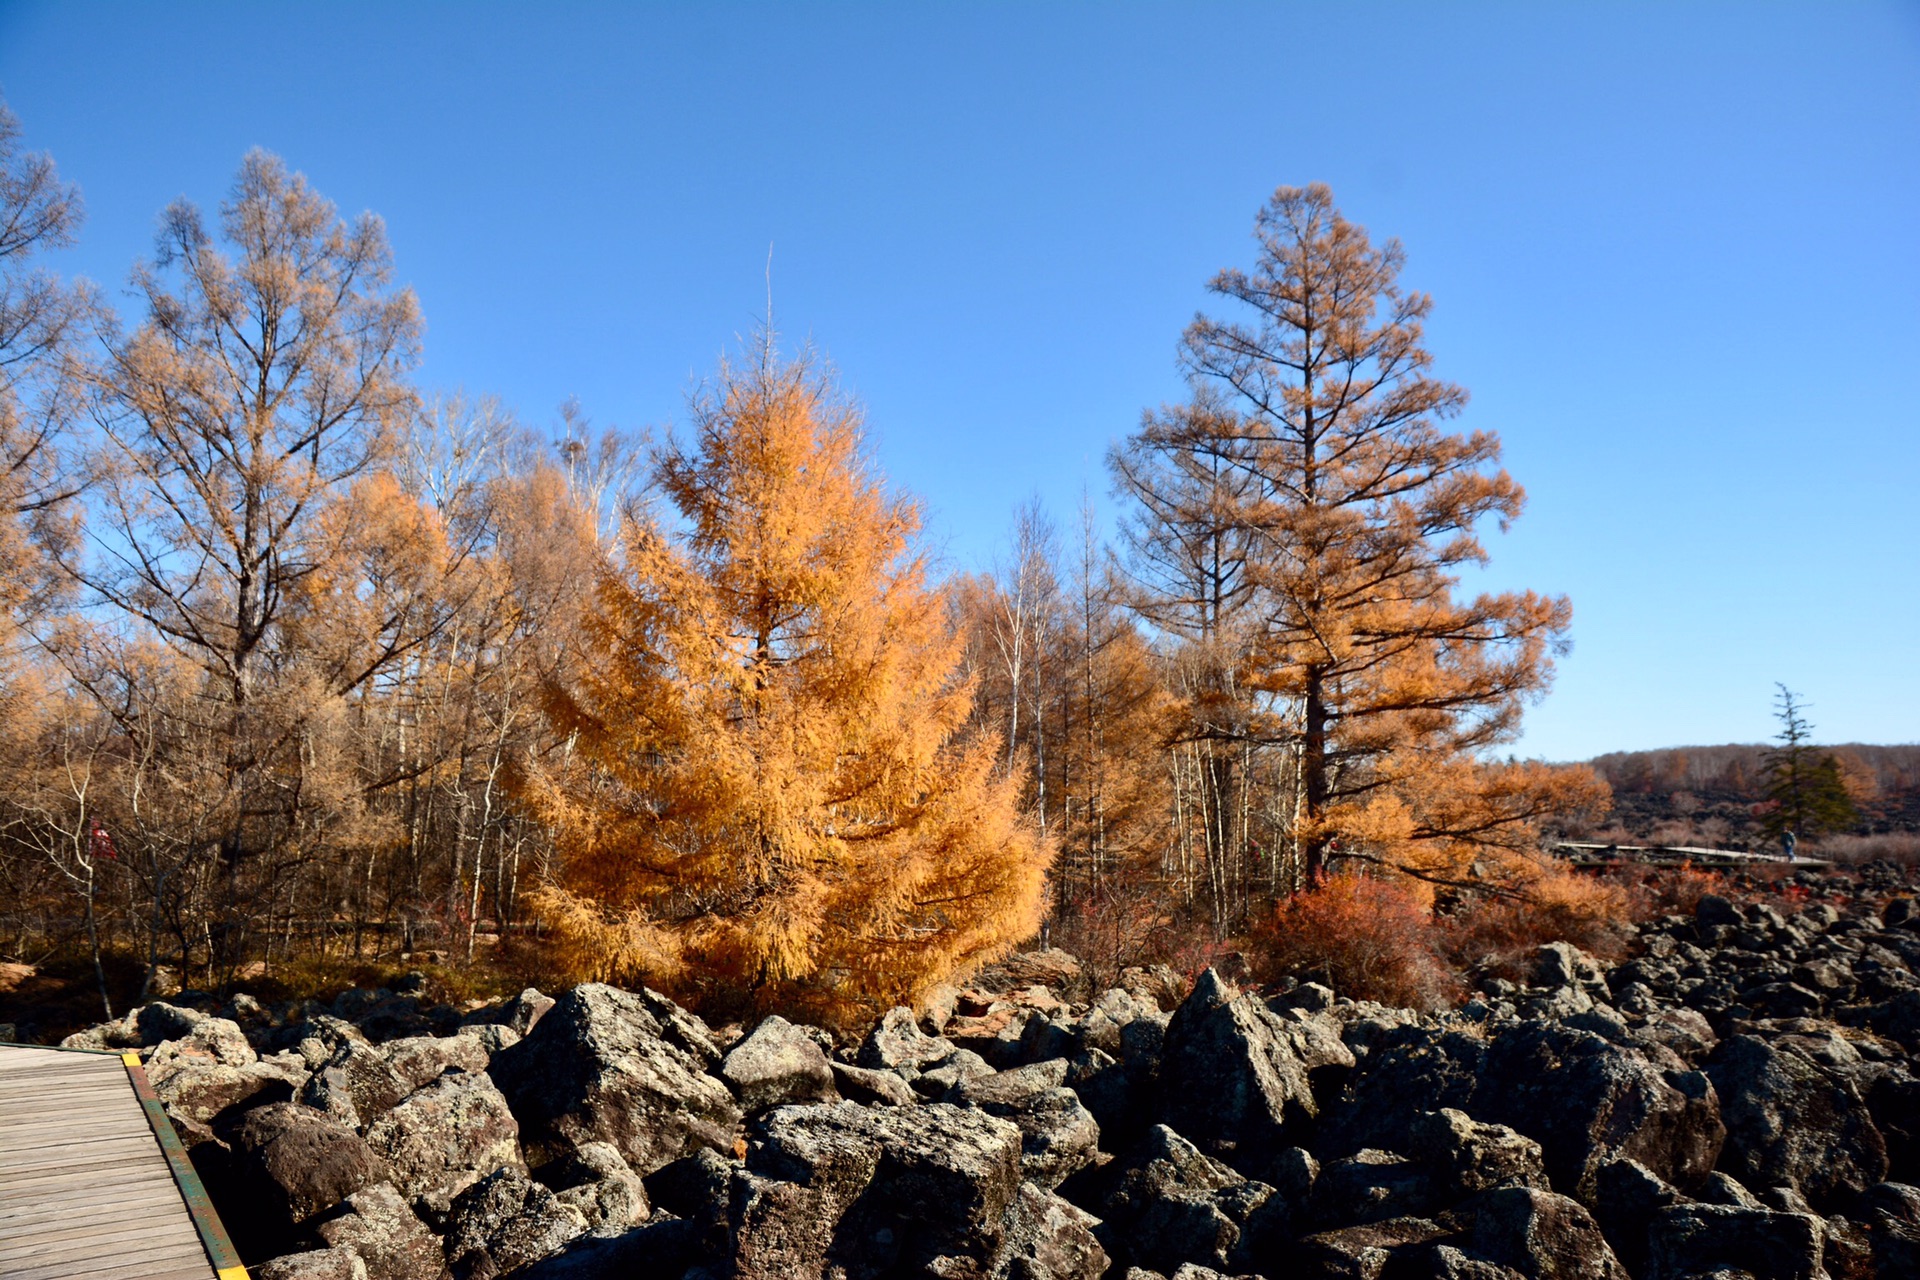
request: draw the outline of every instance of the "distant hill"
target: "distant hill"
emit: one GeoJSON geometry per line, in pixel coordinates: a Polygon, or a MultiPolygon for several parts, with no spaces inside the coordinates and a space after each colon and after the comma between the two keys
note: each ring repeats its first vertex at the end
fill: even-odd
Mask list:
{"type": "MultiPolygon", "coordinates": [[[[1750,847],[1759,839],[1755,806],[1762,802],[1767,744],[1727,744],[1607,753],[1588,762],[1614,789],[1614,807],[1605,829],[1636,841],[1750,847]]],[[[1828,841],[1839,851],[1871,856],[1884,851],[1898,853],[1920,843],[1920,744],[1890,745],[1846,744],[1820,747],[1838,758],[1864,820],[1854,833],[1828,841]]]]}

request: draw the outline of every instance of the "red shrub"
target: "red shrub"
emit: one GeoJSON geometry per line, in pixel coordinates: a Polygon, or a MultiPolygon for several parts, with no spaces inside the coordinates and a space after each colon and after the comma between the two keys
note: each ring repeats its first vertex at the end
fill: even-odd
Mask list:
{"type": "Polygon", "coordinates": [[[1438,953],[1436,922],[1418,895],[1394,880],[1342,873],[1322,880],[1313,888],[1280,902],[1272,915],[1255,930],[1249,945],[1256,976],[1268,981],[1287,976],[1322,982],[1344,996],[1427,1010],[1448,1007],[1462,992],[1438,953]]]}

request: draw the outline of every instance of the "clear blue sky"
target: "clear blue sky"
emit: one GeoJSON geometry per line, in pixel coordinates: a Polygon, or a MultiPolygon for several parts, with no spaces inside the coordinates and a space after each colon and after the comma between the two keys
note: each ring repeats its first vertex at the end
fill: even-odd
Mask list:
{"type": "Polygon", "coordinates": [[[676,420],[688,388],[761,313],[770,241],[779,327],[817,342],[868,406],[881,466],[924,500],[953,565],[985,565],[1019,501],[1037,491],[1067,525],[1085,487],[1107,507],[1102,455],[1147,406],[1181,395],[1172,350],[1214,270],[1249,261],[1251,215],[1275,185],[1328,181],[1348,216],[1407,246],[1405,283],[1436,298],[1429,336],[1439,371],[1474,394],[1462,426],[1498,430],[1531,508],[1508,536],[1493,536],[1491,582],[1570,594],[1576,647],[1517,750],[1559,760],[1616,749],[1765,738],[1775,679],[1806,695],[1824,740],[1915,741],[1920,725],[1920,4],[818,5],[43,4],[0,1],[0,93],[88,200],[84,244],[57,265],[119,289],[170,199],[217,205],[248,147],[276,150],[346,210],[380,212],[428,320],[425,386],[496,392],[535,422],[572,394],[600,421],[636,427],[676,420]]]}

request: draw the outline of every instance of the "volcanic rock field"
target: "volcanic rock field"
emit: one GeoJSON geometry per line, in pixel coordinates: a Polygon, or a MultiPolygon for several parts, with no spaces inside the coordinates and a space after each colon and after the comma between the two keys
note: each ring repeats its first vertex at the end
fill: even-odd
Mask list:
{"type": "Polygon", "coordinates": [[[592,984],[464,1012],[405,991],[351,989],[330,1004],[154,1003],[67,1039],[69,1047],[136,1049],[232,1234],[259,1280],[566,1278],[1063,1280],[1348,1277],[1358,1280],[1769,1280],[1920,1277],[1920,910],[1897,869],[1873,866],[1856,879],[1805,874],[1800,909],[1716,897],[1640,928],[1631,959],[1610,968],[1564,943],[1539,948],[1525,984],[1488,978],[1465,1007],[1438,1016],[1345,999],[1314,983],[1245,989],[1210,968],[1190,983],[1167,969],[1127,969],[1112,989],[1092,990],[1075,958],[1054,950],[1013,957],[921,1014],[895,1008],[853,1044],[773,1016],[751,1027],[716,1029],[660,994],[592,984]]]}

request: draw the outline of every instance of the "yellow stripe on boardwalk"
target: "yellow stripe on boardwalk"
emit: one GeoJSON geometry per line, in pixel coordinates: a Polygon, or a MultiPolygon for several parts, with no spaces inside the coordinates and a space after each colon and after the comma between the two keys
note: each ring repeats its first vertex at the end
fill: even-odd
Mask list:
{"type": "MultiPolygon", "coordinates": [[[[178,1162],[169,1159],[140,1095],[146,1090],[137,1055],[88,1054],[28,1046],[0,1045],[0,1278],[12,1280],[246,1280],[244,1266],[215,1264],[188,1202],[202,1194],[188,1167],[184,1187],[178,1162]]],[[[225,1236],[214,1217],[209,1227],[222,1247],[225,1236]]]]}

